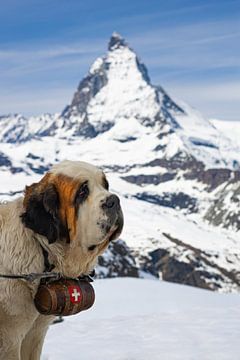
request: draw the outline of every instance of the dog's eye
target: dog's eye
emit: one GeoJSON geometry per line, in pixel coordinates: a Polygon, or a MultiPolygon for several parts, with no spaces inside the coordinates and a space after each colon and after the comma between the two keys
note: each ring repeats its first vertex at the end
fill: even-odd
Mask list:
{"type": "Polygon", "coordinates": [[[87,198],[89,194],[89,190],[87,182],[86,182],[82,184],[77,193],[75,199],[75,203],[79,204],[83,202],[87,198]]]}
{"type": "Polygon", "coordinates": [[[93,251],[96,247],[96,245],[91,245],[93,246],[89,246],[88,249],[88,250],[93,251]]]}

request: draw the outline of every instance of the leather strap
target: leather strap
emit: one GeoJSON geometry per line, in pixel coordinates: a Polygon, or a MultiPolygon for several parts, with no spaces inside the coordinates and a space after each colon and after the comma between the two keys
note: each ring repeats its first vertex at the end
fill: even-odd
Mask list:
{"type": "Polygon", "coordinates": [[[44,272],[51,272],[55,267],[55,265],[54,264],[50,264],[49,259],[49,255],[46,249],[45,250],[41,244],[40,244],[42,251],[44,259],[44,272]]]}

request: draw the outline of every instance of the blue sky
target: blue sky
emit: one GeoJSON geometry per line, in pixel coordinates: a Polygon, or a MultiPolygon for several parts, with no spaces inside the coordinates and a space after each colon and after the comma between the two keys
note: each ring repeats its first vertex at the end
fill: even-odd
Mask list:
{"type": "Polygon", "coordinates": [[[45,112],[60,112],[71,99],[78,84],[96,57],[105,54],[110,35],[114,31],[119,32],[136,51],[148,68],[152,83],[161,85],[171,95],[187,102],[208,117],[232,120],[240,120],[240,0],[211,0],[207,1],[179,0],[124,0],[115,2],[108,0],[9,0],[1,3],[0,22],[0,113],[20,112],[27,115],[35,115],[45,112]]]}

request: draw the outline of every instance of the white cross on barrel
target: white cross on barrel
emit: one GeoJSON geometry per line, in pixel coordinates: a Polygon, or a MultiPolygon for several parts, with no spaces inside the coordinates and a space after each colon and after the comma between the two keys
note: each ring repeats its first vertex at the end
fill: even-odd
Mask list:
{"type": "Polygon", "coordinates": [[[77,303],[80,302],[81,298],[81,293],[79,288],[77,287],[71,287],[73,286],[69,287],[68,291],[69,289],[69,291],[71,302],[77,303]]]}

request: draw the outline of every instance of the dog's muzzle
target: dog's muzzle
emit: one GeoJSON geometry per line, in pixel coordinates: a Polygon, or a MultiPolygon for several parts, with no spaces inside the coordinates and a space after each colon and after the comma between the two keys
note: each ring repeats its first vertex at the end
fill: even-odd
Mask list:
{"type": "Polygon", "coordinates": [[[118,238],[122,231],[124,222],[123,215],[120,204],[120,200],[119,200],[118,196],[117,196],[113,194],[108,197],[102,205],[102,208],[108,218],[108,223],[109,235],[109,241],[112,241],[118,238]]]}

